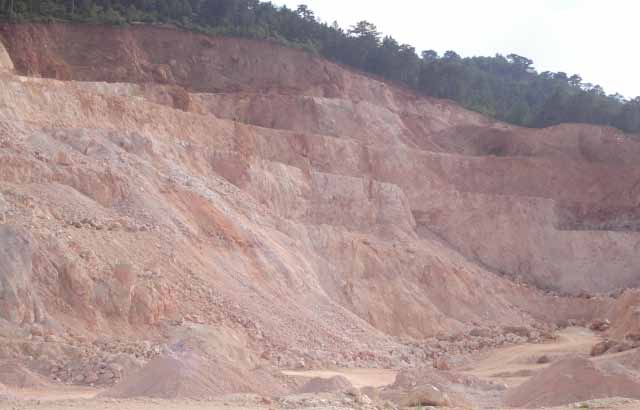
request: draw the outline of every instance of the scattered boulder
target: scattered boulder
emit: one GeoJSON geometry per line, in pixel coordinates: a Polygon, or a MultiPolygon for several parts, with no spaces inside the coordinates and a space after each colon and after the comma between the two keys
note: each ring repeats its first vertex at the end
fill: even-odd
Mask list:
{"type": "Polygon", "coordinates": [[[434,359],[433,366],[436,369],[446,371],[446,370],[450,370],[450,365],[447,359],[446,358],[441,356],[434,359]]]}
{"type": "Polygon", "coordinates": [[[343,376],[338,375],[330,378],[313,378],[303,385],[298,391],[298,393],[322,393],[346,391],[354,388],[350,381],[343,376]]]}
{"type": "Polygon", "coordinates": [[[547,364],[551,362],[552,361],[550,357],[546,355],[542,355],[544,356],[540,356],[536,361],[537,364],[547,364]]]}
{"type": "Polygon", "coordinates": [[[62,151],[58,151],[54,156],[53,161],[57,164],[63,166],[69,166],[73,165],[73,161],[72,160],[66,152],[62,151]]]}
{"type": "Polygon", "coordinates": [[[450,401],[448,395],[433,385],[428,384],[426,385],[420,386],[407,393],[405,397],[401,399],[399,404],[404,407],[434,406],[441,407],[450,406],[450,401]]]}
{"type": "Polygon", "coordinates": [[[540,336],[540,340],[544,342],[549,342],[556,341],[558,338],[558,336],[552,332],[543,332],[540,336]]]}
{"type": "Polygon", "coordinates": [[[469,333],[470,336],[477,337],[483,337],[487,338],[492,336],[493,334],[494,333],[490,330],[492,329],[484,328],[473,328],[469,333]]]}
{"type": "Polygon", "coordinates": [[[469,407],[470,397],[465,396],[460,390],[467,390],[470,386],[483,390],[493,390],[496,386],[475,377],[449,371],[440,371],[427,367],[402,370],[398,373],[393,384],[384,388],[379,391],[379,398],[394,403],[399,406],[421,406],[425,405],[438,406],[469,407]]]}
{"type": "MultiPolygon", "coordinates": [[[[167,286],[163,283],[146,283],[135,286],[132,291],[129,314],[129,322],[134,325],[146,324],[148,325],[155,324],[163,318],[168,318],[173,316],[177,311],[177,304],[169,286],[167,286]]],[[[202,320],[194,320],[194,322],[202,323],[202,320]]]]}
{"type": "Polygon", "coordinates": [[[592,357],[599,356],[600,356],[604,354],[612,348],[616,343],[616,342],[609,340],[605,340],[605,341],[597,343],[597,344],[593,346],[590,353],[592,357]]]}
{"type": "Polygon", "coordinates": [[[418,368],[412,369],[401,370],[396,376],[394,383],[385,390],[403,390],[407,391],[421,384],[431,384],[437,386],[443,386],[448,383],[447,376],[448,374],[444,372],[438,371],[432,368],[418,368]]]}
{"type": "Polygon", "coordinates": [[[503,327],[503,334],[508,334],[510,333],[528,339],[530,336],[531,332],[529,328],[518,326],[507,326],[503,327]]]}
{"type": "Polygon", "coordinates": [[[374,402],[375,402],[379,401],[380,397],[380,392],[378,388],[370,386],[367,386],[360,389],[360,392],[368,397],[374,402]]]}
{"type": "Polygon", "coordinates": [[[591,330],[599,332],[603,332],[607,331],[610,327],[611,323],[608,319],[603,319],[605,320],[600,319],[602,320],[596,320],[591,323],[590,328],[591,330]]]}

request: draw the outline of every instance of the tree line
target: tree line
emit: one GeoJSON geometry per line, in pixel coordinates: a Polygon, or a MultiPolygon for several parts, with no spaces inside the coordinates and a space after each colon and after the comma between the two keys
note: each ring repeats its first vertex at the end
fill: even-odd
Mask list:
{"type": "Polygon", "coordinates": [[[468,108],[514,124],[531,127],[542,127],[567,122],[588,123],[613,126],[631,133],[640,133],[640,96],[629,100],[618,94],[607,94],[600,86],[585,82],[579,75],[569,75],[563,72],[536,72],[532,60],[515,54],[463,58],[454,51],[448,51],[441,55],[432,50],[417,52],[413,46],[400,43],[391,36],[383,36],[371,22],[362,21],[347,29],[318,20],[313,11],[303,4],[294,9],[256,0],[0,0],[0,18],[14,21],[76,21],[124,25],[133,22],[174,24],[184,28],[216,35],[231,35],[274,40],[286,45],[302,48],[333,60],[405,85],[422,94],[454,100],[468,108]]]}

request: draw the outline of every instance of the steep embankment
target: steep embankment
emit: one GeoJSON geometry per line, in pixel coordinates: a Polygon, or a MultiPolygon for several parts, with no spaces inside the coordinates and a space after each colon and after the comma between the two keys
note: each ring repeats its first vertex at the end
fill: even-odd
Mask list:
{"type": "Polygon", "coordinates": [[[126,339],[159,337],[185,320],[230,328],[247,336],[246,346],[276,365],[391,364],[432,358],[434,350],[400,345],[388,335],[421,337],[500,325],[529,325],[537,321],[588,320],[609,311],[609,299],[557,298],[499,276],[497,272],[567,292],[606,291],[638,283],[640,237],[635,218],[640,191],[639,144],[610,129],[572,125],[543,130],[525,130],[493,122],[448,102],[420,98],[302,52],[255,41],[217,38],[152,27],[121,28],[77,25],[4,25],[0,34],[19,75],[0,73],[0,210],[5,222],[0,228],[0,276],[3,292],[0,318],[16,326],[16,336],[44,325],[44,333],[72,339],[116,336],[126,339]]]}
{"type": "MultiPolygon", "coordinates": [[[[183,109],[271,129],[265,135],[276,135],[280,131],[292,131],[300,141],[297,147],[304,161],[317,159],[309,166],[324,175],[314,179],[316,185],[337,178],[366,178],[397,188],[407,202],[398,206],[411,214],[389,216],[402,230],[424,236],[434,233],[469,258],[489,268],[565,292],[608,291],[640,282],[638,275],[640,169],[634,161],[640,153],[640,144],[613,130],[581,125],[560,126],[544,130],[528,130],[495,123],[445,102],[420,99],[382,83],[352,73],[306,53],[251,41],[212,38],[169,30],[139,27],[123,30],[108,27],[8,25],[2,31],[18,71],[30,75],[87,81],[168,84],[164,89],[147,86],[137,91],[148,98],[183,109]]],[[[300,195],[287,193],[288,198],[264,198],[270,208],[287,206],[289,213],[302,213],[295,205],[300,195]]],[[[264,153],[268,160],[301,169],[295,158],[282,158],[283,152],[264,153]]],[[[267,194],[258,181],[244,179],[242,188],[262,197],[267,194]]],[[[371,225],[367,218],[349,216],[349,223],[362,227],[371,225]]],[[[222,175],[239,187],[238,176],[222,175]]],[[[283,195],[283,181],[276,180],[283,195]]]]}

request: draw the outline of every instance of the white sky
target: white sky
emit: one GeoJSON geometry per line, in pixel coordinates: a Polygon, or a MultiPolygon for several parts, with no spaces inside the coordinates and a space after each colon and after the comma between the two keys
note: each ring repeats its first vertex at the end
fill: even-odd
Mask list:
{"type": "Polygon", "coordinates": [[[516,53],[532,59],[538,71],[563,71],[570,75],[576,73],[581,75],[584,81],[603,86],[608,94],[619,92],[628,97],[640,96],[640,0],[399,0],[391,1],[369,0],[273,0],[274,4],[295,8],[299,4],[307,4],[322,21],[332,22],[336,20],[344,29],[361,20],[367,20],[377,25],[380,32],[391,35],[400,42],[414,45],[418,52],[427,49],[434,49],[442,55],[445,50],[453,50],[464,56],[516,53]]]}

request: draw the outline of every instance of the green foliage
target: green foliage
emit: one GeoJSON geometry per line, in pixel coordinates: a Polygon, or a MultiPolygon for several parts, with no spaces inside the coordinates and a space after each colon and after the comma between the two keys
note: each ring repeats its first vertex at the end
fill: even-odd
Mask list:
{"type": "Polygon", "coordinates": [[[407,86],[420,93],[456,101],[468,108],[514,124],[533,127],[542,127],[565,122],[579,122],[614,126],[629,132],[640,133],[640,97],[630,100],[625,99],[618,94],[606,95],[602,87],[587,83],[577,74],[570,76],[562,72],[536,72],[531,59],[515,54],[465,58],[451,50],[440,56],[433,50],[424,51],[419,55],[412,46],[400,43],[390,36],[383,37],[373,23],[362,20],[345,31],[337,23],[329,24],[319,21],[310,8],[302,4],[295,10],[256,0],[0,0],[0,18],[13,21],[74,21],[122,25],[134,22],[173,24],[190,30],[213,35],[229,35],[272,40],[288,46],[302,49],[407,86]]]}

